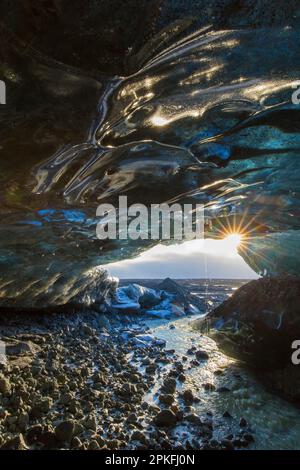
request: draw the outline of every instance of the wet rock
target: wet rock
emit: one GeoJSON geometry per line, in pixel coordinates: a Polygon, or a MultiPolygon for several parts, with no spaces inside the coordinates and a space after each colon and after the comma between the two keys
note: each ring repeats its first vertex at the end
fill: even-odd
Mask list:
{"type": "Polygon", "coordinates": [[[193,413],[189,414],[185,417],[185,420],[195,425],[199,425],[198,426],[202,424],[201,418],[197,415],[193,413]]]}
{"type": "Polygon", "coordinates": [[[217,389],[218,392],[223,393],[227,393],[231,391],[228,387],[224,386],[220,387],[217,389]]]}
{"type": "Polygon", "coordinates": [[[147,443],[147,439],[146,434],[141,431],[137,430],[133,432],[131,436],[131,441],[138,441],[143,443],[147,443]]]}
{"type": "Polygon", "coordinates": [[[243,439],[248,442],[250,442],[248,443],[254,442],[254,438],[253,435],[248,433],[249,434],[245,433],[247,434],[243,434],[243,439]]]}
{"type": "Polygon", "coordinates": [[[157,426],[162,427],[171,427],[176,425],[177,420],[175,413],[169,409],[164,409],[159,412],[156,416],[154,421],[157,426]]]}
{"type": "Polygon", "coordinates": [[[174,396],[171,394],[161,394],[159,397],[159,401],[164,404],[168,406],[172,405],[172,404],[174,401],[174,396]]]}
{"type": "Polygon", "coordinates": [[[187,389],[183,392],[182,396],[183,400],[187,403],[191,403],[195,401],[195,398],[192,390],[188,389],[187,389]]]}
{"type": "Polygon", "coordinates": [[[85,324],[84,323],[81,327],[81,332],[85,335],[90,336],[94,336],[96,332],[95,331],[94,329],[89,326],[85,324]]]}
{"type": "Polygon", "coordinates": [[[248,363],[263,382],[272,388],[272,390],[289,399],[300,402],[300,369],[292,365],[291,360],[292,351],[291,346],[294,340],[300,337],[300,320],[299,309],[300,283],[299,277],[266,277],[249,282],[241,287],[228,299],[206,316],[205,321],[197,321],[198,327],[205,332],[209,327],[209,334],[219,345],[225,353],[248,363]]]}
{"type": "Polygon", "coordinates": [[[128,423],[132,424],[137,422],[137,417],[135,413],[132,413],[128,416],[127,421],[128,423]]]}
{"type": "Polygon", "coordinates": [[[135,385],[128,382],[125,382],[121,387],[118,392],[120,395],[126,398],[127,398],[137,393],[137,389],[135,385]]]}
{"type": "Polygon", "coordinates": [[[26,430],[29,424],[29,416],[27,412],[23,412],[19,415],[18,422],[18,426],[20,430],[22,432],[26,430]]]}
{"type": "Polygon", "coordinates": [[[161,386],[161,391],[167,394],[172,394],[175,392],[176,388],[176,380],[173,378],[166,378],[163,383],[162,388],[161,386]]]}
{"type": "Polygon", "coordinates": [[[245,427],[247,426],[247,422],[245,418],[242,417],[240,420],[239,425],[241,427],[245,427]]]}
{"type": "Polygon", "coordinates": [[[91,429],[91,430],[96,431],[97,429],[97,421],[95,416],[93,415],[91,415],[87,417],[84,424],[86,428],[91,429]]]}
{"type": "Polygon", "coordinates": [[[91,450],[100,450],[100,446],[98,442],[96,441],[98,440],[91,440],[88,446],[88,449],[91,450]]]}
{"type": "Polygon", "coordinates": [[[73,436],[71,443],[71,447],[74,449],[81,449],[82,447],[82,443],[80,439],[76,436],[74,438],[73,436]]]}
{"type": "Polygon", "coordinates": [[[231,440],[225,439],[224,438],[221,442],[221,444],[225,449],[229,450],[233,450],[234,448],[234,446],[231,440]]]}
{"type": "Polygon", "coordinates": [[[25,442],[24,438],[22,434],[18,434],[18,435],[12,438],[7,440],[4,444],[1,445],[0,449],[3,450],[25,450],[28,448],[25,442]]]}
{"type": "Polygon", "coordinates": [[[38,418],[42,417],[43,414],[48,413],[53,404],[53,400],[49,397],[44,397],[46,398],[42,398],[39,400],[37,402],[32,408],[30,414],[33,418],[38,418]]]}
{"type": "Polygon", "coordinates": [[[209,359],[209,355],[206,351],[202,350],[197,350],[195,353],[196,358],[199,360],[207,360],[209,359]]]}
{"type": "Polygon", "coordinates": [[[32,346],[30,342],[17,342],[14,344],[8,344],[6,347],[6,351],[7,355],[13,356],[17,356],[25,354],[30,354],[34,352],[34,348],[32,346]]]}
{"type": "Polygon", "coordinates": [[[9,394],[11,390],[11,386],[9,380],[6,378],[2,376],[1,378],[0,376],[0,391],[3,395],[7,395],[9,394]]]}
{"type": "Polygon", "coordinates": [[[214,391],[216,388],[214,384],[210,383],[207,383],[203,384],[204,389],[208,391],[214,391]]]}
{"type": "Polygon", "coordinates": [[[42,444],[43,444],[44,448],[47,449],[52,449],[56,448],[58,444],[58,440],[56,435],[54,431],[50,430],[45,430],[45,431],[41,433],[38,439],[38,442],[42,444]]]}
{"type": "Polygon", "coordinates": [[[72,420],[65,420],[67,421],[63,421],[56,426],[55,429],[55,435],[58,440],[63,442],[68,441],[70,441],[73,435],[74,431],[74,421],[72,420]]]}

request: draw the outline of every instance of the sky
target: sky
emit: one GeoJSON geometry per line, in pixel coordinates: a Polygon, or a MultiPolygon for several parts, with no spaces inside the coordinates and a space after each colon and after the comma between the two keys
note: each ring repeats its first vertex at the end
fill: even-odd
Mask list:
{"type": "Polygon", "coordinates": [[[137,258],[109,264],[104,266],[108,271],[112,275],[122,279],[137,279],[162,278],[169,277],[177,279],[192,278],[219,278],[242,279],[249,279],[258,278],[257,274],[247,265],[241,256],[237,253],[237,246],[239,242],[239,238],[235,236],[231,236],[222,240],[214,240],[210,239],[189,241],[181,244],[168,246],[158,245],[145,252],[137,258]]]}

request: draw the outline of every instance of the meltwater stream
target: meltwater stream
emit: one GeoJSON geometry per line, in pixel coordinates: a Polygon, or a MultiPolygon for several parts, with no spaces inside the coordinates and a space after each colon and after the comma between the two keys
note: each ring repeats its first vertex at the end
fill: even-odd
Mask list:
{"type": "MultiPolygon", "coordinates": [[[[189,358],[186,351],[194,345],[199,349],[203,349],[209,352],[210,359],[186,371],[187,378],[184,387],[193,389],[195,396],[200,397],[200,402],[193,405],[201,417],[208,411],[212,412],[215,417],[215,436],[224,434],[224,430],[235,433],[239,430],[239,417],[245,417],[254,433],[255,441],[250,448],[259,449],[299,449],[300,443],[300,409],[271,393],[257,380],[253,374],[242,365],[222,353],[218,348],[215,342],[206,336],[202,336],[197,330],[193,329],[193,322],[196,317],[185,317],[174,321],[158,320],[150,320],[146,322],[157,338],[166,340],[166,349],[174,349],[179,356],[185,355],[189,358]],[[211,383],[216,387],[216,391],[206,391],[202,385],[206,383],[211,383]],[[227,410],[233,418],[226,418],[225,423],[222,415],[227,410]],[[220,387],[227,387],[230,392],[217,392],[220,387]],[[175,329],[169,327],[171,322],[175,329]]],[[[240,286],[240,281],[218,281],[210,281],[208,296],[212,303],[216,304],[216,297],[226,297],[236,287],[240,286]]],[[[195,288],[196,283],[198,293],[205,293],[205,281],[196,281],[192,282],[184,281],[186,287],[195,288]]],[[[156,399],[152,392],[148,397],[150,401],[156,399]]]]}

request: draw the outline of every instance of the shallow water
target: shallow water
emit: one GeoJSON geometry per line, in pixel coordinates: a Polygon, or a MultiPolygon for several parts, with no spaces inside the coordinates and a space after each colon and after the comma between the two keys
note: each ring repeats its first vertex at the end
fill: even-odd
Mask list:
{"type": "MultiPolygon", "coordinates": [[[[201,401],[194,405],[195,411],[202,415],[208,411],[212,412],[217,420],[217,425],[214,432],[216,438],[220,432],[223,436],[225,429],[236,433],[239,429],[239,421],[241,417],[245,418],[254,434],[255,441],[250,448],[257,449],[300,449],[300,410],[286,401],[272,394],[254,377],[252,373],[236,361],[224,355],[213,340],[200,334],[192,328],[192,323],[196,316],[181,318],[173,321],[161,320],[147,320],[146,323],[157,337],[166,340],[166,349],[174,349],[178,355],[186,355],[186,351],[193,345],[206,350],[210,356],[209,361],[201,362],[200,366],[194,367],[187,371],[187,380],[184,387],[192,388],[201,401]],[[208,382],[216,385],[216,391],[207,391],[203,388],[203,384],[208,382]],[[225,386],[229,388],[231,392],[218,392],[217,388],[225,386]],[[226,410],[234,417],[224,419],[222,416],[226,410]],[[213,373],[220,369],[224,370],[222,374],[217,376],[213,373]],[[170,323],[175,324],[175,329],[170,329],[170,323]]],[[[188,356],[189,360],[194,356],[188,356]]]]}

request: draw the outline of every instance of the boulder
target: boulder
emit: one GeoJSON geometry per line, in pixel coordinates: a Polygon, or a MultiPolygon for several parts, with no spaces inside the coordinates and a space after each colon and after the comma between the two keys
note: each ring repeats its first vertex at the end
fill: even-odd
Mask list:
{"type": "Polygon", "coordinates": [[[183,305],[187,313],[199,313],[204,307],[203,302],[195,296],[189,293],[184,287],[180,285],[170,278],[167,278],[158,285],[158,288],[168,293],[173,294],[174,298],[174,302],[176,302],[181,305],[183,305]]]}
{"type": "Polygon", "coordinates": [[[210,335],[227,354],[244,361],[254,369],[273,390],[278,392],[287,398],[300,402],[300,368],[292,364],[292,355],[294,351],[291,346],[295,340],[300,340],[300,279],[295,277],[279,277],[275,278],[263,278],[249,282],[238,289],[234,295],[208,314],[204,319],[197,320],[195,324],[204,332],[208,330],[210,335]]]}
{"type": "Polygon", "coordinates": [[[55,430],[55,434],[56,438],[60,441],[70,441],[74,433],[74,429],[75,425],[74,426],[74,421],[70,420],[60,422],[56,427],[55,430]]]}
{"type": "Polygon", "coordinates": [[[155,418],[155,424],[160,427],[170,427],[175,425],[177,421],[177,420],[176,416],[172,410],[168,409],[164,409],[157,414],[155,418]]]}

